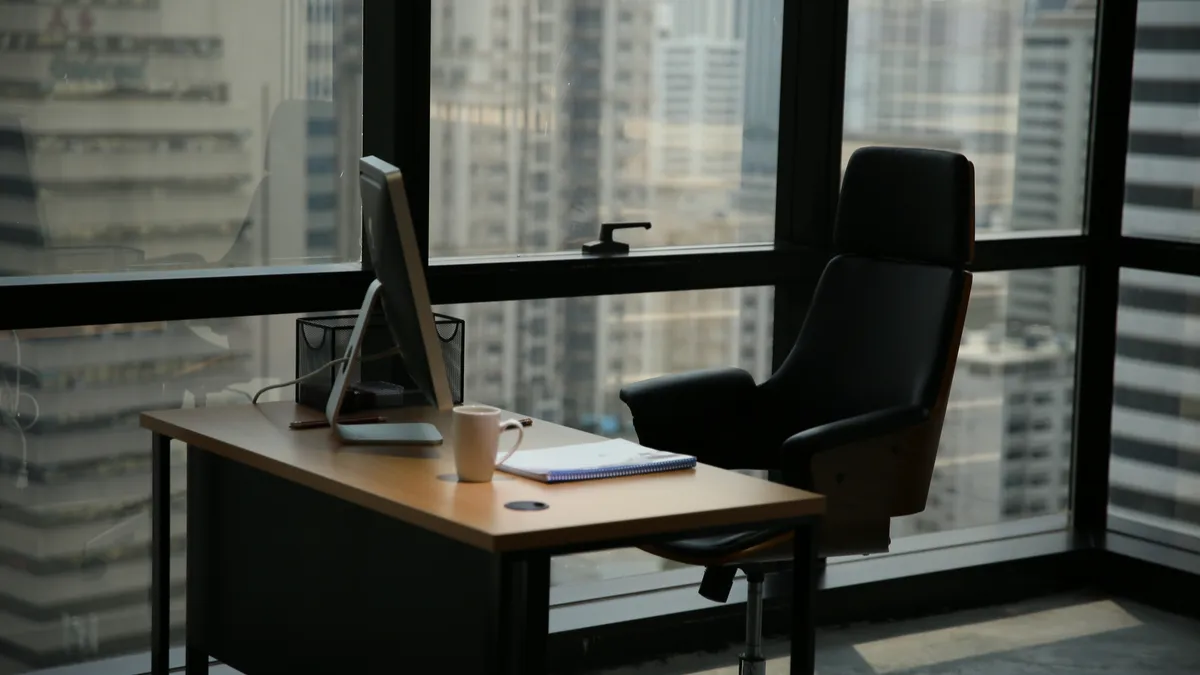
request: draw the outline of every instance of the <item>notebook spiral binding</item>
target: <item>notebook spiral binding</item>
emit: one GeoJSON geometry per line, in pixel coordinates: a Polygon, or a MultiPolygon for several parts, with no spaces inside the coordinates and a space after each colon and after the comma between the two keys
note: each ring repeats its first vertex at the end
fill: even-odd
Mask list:
{"type": "Polygon", "coordinates": [[[546,476],[546,483],[556,483],[630,476],[694,468],[698,461],[693,457],[684,457],[674,460],[649,464],[639,464],[618,468],[591,470],[557,471],[548,472],[546,476]]]}

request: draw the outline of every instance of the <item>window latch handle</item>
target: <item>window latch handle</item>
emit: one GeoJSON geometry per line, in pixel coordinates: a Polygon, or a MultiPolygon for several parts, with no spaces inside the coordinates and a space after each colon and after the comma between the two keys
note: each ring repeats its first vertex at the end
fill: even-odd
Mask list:
{"type": "Polygon", "coordinates": [[[613,240],[614,231],[621,229],[640,228],[647,230],[651,229],[651,222],[610,222],[601,224],[599,240],[586,243],[582,246],[582,253],[590,255],[607,255],[628,253],[631,247],[626,243],[613,240]]]}

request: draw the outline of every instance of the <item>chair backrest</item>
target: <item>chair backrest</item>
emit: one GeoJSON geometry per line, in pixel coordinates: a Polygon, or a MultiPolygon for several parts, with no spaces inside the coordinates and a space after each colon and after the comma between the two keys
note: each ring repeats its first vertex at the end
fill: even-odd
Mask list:
{"type": "Polygon", "coordinates": [[[933,150],[871,147],[857,150],[848,161],[839,200],[835,236],[835,256],[824,269],[795,346],[781,367],[763,387],[768,399],[787,407],[778,414],[794,420],[797,430],[890,407],[918,405],[931,413],[913,477],[916,484],[908,487],[905,510],[923,510],[971,287],[966,269],[974,250],[974,177],[972,164],[961,154],[933,150]]]}

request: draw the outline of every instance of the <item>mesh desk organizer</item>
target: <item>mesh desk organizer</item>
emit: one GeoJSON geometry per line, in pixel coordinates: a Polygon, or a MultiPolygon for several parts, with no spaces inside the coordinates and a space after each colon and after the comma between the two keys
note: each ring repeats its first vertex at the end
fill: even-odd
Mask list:
{"type": "MultiPolygon", "coordinates": [[[[369,358],[395,348],[395,343],[382,314],[376,314],[368,325],[361,353],[366,357],[351,365],[348,376],[351,386],[365,382],[382,382],[392,384],[403,390],[400,405],[425,405],[429,402],[416,391],[399,355],[375,359],[369,358]]],[[[344,356],[356,318],[355,313],[296,319],[296,377],[312,372],[330,362],[344,356]]],[[[462,404],[464,391],[465,320],[435,313],[435,322],[454,403],[462,404]]],[[[323,411],[336,378],[337,368],[330,368],[320,374],[296,385],[295,402],[323,411]]],[[[369,401],[362,397],[350,395],[342,408],[343,413],[351,413],[365,409],[369,401]]]]}

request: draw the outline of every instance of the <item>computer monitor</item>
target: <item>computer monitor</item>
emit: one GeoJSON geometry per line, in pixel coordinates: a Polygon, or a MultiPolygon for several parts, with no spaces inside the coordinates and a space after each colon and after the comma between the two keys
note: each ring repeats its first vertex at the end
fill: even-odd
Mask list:
{"type": "Polygon", "coordinates": [[[366,247],[376,278],[370,285],[350,337],[345,362],[341,364],[326,409],[329,424],[343,441],[350,444],[426,445],[441,443],[442,437],[434,425],[422,423],[342,425],[337,422],[347,390],[347,377],[353,363],[361,357],[363,337],[377,302],[382,305],[384,316],[406,371],[419,392],[436,408],[446,410],[454,405],[424,273],[402,177],[398,168],[373,156],[360,159],[359,173],[366,247]]]}

